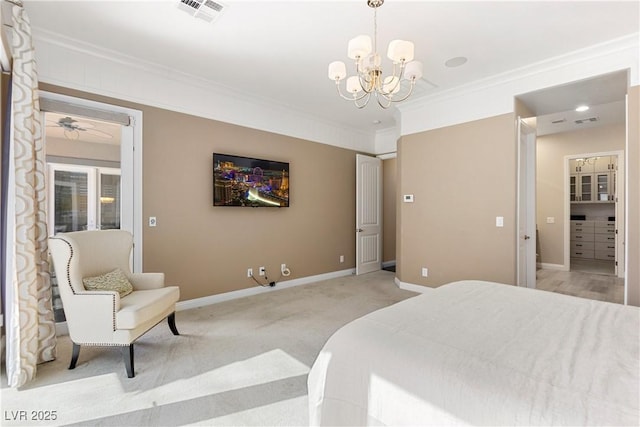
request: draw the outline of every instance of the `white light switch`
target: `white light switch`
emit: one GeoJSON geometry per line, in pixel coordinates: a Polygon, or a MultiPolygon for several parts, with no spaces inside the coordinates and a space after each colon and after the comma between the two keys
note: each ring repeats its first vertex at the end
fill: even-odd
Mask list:
{"type": "Polygon", "coordinates": [[[497,216],[496,219],[496,227],[503,227],[504,225],[504,217],[500,216],[497,216]]]}
{"type": "Polygon", "coordinates": [[[546,223],[551,224],[555,223],[555,217],[547,217],[546,219],[546,223]]]}
{"type": "Polygon", "coordinates": [[[149,216],[149,227],[156,227],[157,223],[157,220],[155,216],[151,216],[150,218],[149,216]]]}
{"type": "Polygon", "coordinates": [[[412,203],[414,200],[414,195],[412,194],[407,194],[403,196],[403,201],[406,203],[412,203]]]}

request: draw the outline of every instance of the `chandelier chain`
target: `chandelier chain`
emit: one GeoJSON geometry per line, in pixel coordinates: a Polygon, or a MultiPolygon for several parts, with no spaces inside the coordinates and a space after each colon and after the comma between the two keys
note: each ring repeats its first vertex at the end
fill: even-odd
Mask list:
{"type": "Polygon", "coordinates": [[[374,29],[373,48],[373,53],[376,54],[377,54],[377,7],[374,7],[374,29]]]}

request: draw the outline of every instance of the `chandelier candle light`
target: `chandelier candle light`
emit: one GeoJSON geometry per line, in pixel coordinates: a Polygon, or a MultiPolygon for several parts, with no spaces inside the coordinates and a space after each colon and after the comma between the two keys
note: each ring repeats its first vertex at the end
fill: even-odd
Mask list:
{"type": "Polygon", "coordinates": [[[357,108],[364,108],[369,102],[373,93],[382,108],[389,108],[393,103],[405,100],[411,95],[416,81],[422,77],[422,63],[413,60],[414,56],[414,45],[411,41],[394,40],[389,43],[387,56],[393,63],[393,73],[385,78],[382,74],[381,58],[377,51],[377,8],[383,4],[385,0],[368,0],[367,4],[374,9],[374,30],[373,47],[371,38],[366,35],[359,35],[348,42],[348,57],[355,60],[356,75],[346,78],[346,91],[350,96],[344,95],[340,87],[340,81],[347,77],[345,62],[335,61],[329,64],[328,73],[329,79],[334,80],[339,94],[344,99],[353,101],[357,108]]]}

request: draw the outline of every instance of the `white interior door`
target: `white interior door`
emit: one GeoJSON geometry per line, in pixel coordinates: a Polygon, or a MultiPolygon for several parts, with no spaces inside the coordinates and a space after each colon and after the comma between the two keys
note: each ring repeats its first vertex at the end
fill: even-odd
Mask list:
{"type": "Polygon", "coordinates": [[[536,138],[535,129],[527,125],[522,119],[518,118],[518,207],[517,228],[518,232],[517,257],[517,286],[535,288],[536,276],[536,235],[535,174],[536,160],[535,144],[536,138]]]}
{"type": "Polygon", "coordinates": [[[380,270],[382,263],[382,161],[378,158],[361,155],[356,155],[357,170],[356,179],[356,275],[380,270]]]}
{"type": "MultiPolygon", "coordinates": [[[[624,152],[620,151],[616,153],[617,157],[617,170],[613,177],[612,185],[614,190],[615,210],[616,224],[615,245],[616,249],[615,268],[615,275],[620,278],[624,278],[626,269],[625,250],[625,202],[625,159],[624,152]]],[[[626,288],[626,280],[625,282],[625,290],[626,288]]]]}

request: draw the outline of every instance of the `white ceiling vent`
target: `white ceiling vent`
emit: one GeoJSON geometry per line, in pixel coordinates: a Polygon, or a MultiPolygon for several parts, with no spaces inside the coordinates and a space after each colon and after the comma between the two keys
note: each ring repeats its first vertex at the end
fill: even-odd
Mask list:
{"type": "Polygon", "coordinates": [[[211,0],[180,0],[178,4],[178,8],[197,18],[203,19],[208,22],[215,22],[227,7],[221,3],[211,0]]]}
{"type": "Polygon", "coordinates": [[[581,119],[575,120],[576,125],[577,124],[582,124],[594,122],[598,121],[598,117],[592,117],[590,118],[581,119]]]}

